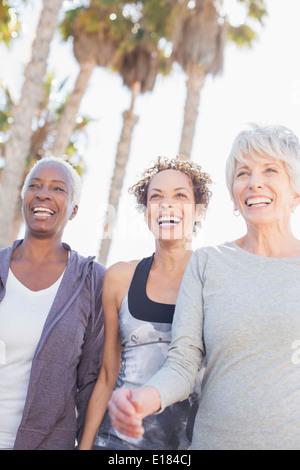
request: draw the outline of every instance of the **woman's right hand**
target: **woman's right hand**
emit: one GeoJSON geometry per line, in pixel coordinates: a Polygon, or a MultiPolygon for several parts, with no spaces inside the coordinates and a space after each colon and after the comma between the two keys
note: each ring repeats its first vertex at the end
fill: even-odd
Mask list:
{"type": "Polygon", "coordinates": [[[142,425],[142,419],[160,409],[161,403],[158,391],[152,387],[146,387],[138,389],[130,389],[122,388],[114,391],[111,397],[108,405],[111,423],[114,428],[121,433],[129,437],[136,438],[141,438],[144,432],[144,429],[142,425]]]}

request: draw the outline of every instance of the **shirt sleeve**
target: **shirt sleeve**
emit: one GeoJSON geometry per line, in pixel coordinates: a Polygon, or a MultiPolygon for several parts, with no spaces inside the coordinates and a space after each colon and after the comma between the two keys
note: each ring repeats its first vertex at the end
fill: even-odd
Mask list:
{"type": "Polygon", "coordinates": [[[157,389],[160,395],[161,401],[161,410],[174,403],[186,399],[193,390],[196,383],[204,354],[203,329],[203,277],[202,273],[204,269],[205,261],[205,252],[200,250],[196,250],[191,257],[185,272],[180,289],[176,305],[172,327],[172,339],[165,364],[146,384],[146,386],[151,386],[157,389]]]}
{"type": "Polygon", "coordinates": [[[104,339],[104,320],[102,306],[102,290],[104,275],[104,268],[97,263],[94,263],[90,290],[91,312],[86,330],[84,343],[77,374],[77,392],[76,397],[77,419],[77,438],[78,442],[81,440],[85,415],[89,399],[99,374],[103,349],[104,339]]]}

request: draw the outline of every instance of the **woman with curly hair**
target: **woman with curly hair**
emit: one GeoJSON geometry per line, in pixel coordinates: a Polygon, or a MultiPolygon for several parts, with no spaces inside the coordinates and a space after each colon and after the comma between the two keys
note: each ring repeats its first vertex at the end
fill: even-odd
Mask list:
{"type": "Polygon", "coordinates": [[[99,377],[88,405],[83,436],[79,446],[79,450],[90,449],[138,449],[167,450],[187,449],[190,445],[194,419],[198,404],[198,393],[196,389],[185,401],[174,404],[158,415],[149,416],[145,423],[145,431],[142,439],[132,439],[122,435],[112,428],[107,409],[107,404],[114,388],[138,388],[148,381],[162,366],[165,360],[171,339],[171,329],[176,300],[183,275],[192,252],[192,239],[196,226],[203,217],[210,198],[209,186],[211,182],[209,175],[201,171],[201,167],[195,163],[179,158],[169,159],[160,157],[155,164],[144,172],[140,180],[129,191],[135,195],[138,204],[144,213],[148,226],[155,238],[155,251],[153,255],[144,259],[118,263],[110,267],[106,272],[102,296],[105,326],[105,342],[102,363],[99,377]]]}

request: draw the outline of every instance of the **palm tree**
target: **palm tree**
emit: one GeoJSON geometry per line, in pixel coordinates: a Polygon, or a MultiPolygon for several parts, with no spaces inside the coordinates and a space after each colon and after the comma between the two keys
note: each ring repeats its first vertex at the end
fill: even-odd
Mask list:
{"type": "Polygon", "coordinates": [[[157,75],[159,71],[159,53],[146,43],[137,46],[123,55],[119,65],[119,72],[123,78],[124,85],[128,87],[131,93],[131,101],[129,109],[123,112],[123,126],[117,150],[115,161],[115,166],[111,183],[108,201],[108,209],[104,226],[99,256],[99,262],[105,265],[111,244],[111,239],[115,223],[124,178],[129,157],[131,142],[134,128],[138,121],[138,117],[134,113],[134,107],[137,97],[140,93],[144,93],[153,89],[157,75]]]}
{"type": "Polygon", "coordinates": [[[8,1],[1,1],[0,6],[0,41],[2,41],[8,46],[12,38],[16,37],[20,24],[19,26],[18,16],[16,10],[10,5],[8,1]]]}
{"type": "Polygon", "coordinates": [[[20,189],[23,181],[24,172],[26,165],[26,160],[30,152],[30,143],[32,132],[32,120],[36,115],[39,103],[43,99],[44,89],[44,79],[47,67],[47,60],[49,53],[50,46],[58,21],[58,16],[63,0],[44,0],[37,29],[36,34],[32,47],[32,56],[30,61],[25,68],[24,75],[24,80],[19,104],[13,108],[13,123],[11,127],[11,135],[6,145],[6,151],[5,166],[3,170],[0,191],[0,246],[7,246],[12,242],[13,238],[12,227],[17,208],[20,189]]]}
{"type": "Polygon", "coordinates": [[[118,49],[124,40],[129,34],[132,25],[130,21],[122,17],[122,2],[116,1],[110,1],[108,6],[104,0],[93,0],[88,8],[80,7],[66,13],[63,23],[61,25],[61,31],[64,39],[73,38],[73,48],[74,54],[79,64],[80,69],[74,89],[65,107],[52,149],[52,154],[58,156],[63,155],[65,151],[74,127],[77,113],[82,99],[93,71],[96,66],[106,67],[111,66],[114,60],[118,49]]]}
{"type": "MultiPolygon", "coordinates": [[[[194,0],[194,3],[186,1],[176,34],[176,39],[173,45],[173,60],[179,63],[187,75],[187,91],[182,132],[179,151],[186,158],[190,158],[197,117],[201,90],[208,74],[215,75],[222,71],[225,45],[228,39],[235,41],[238,45],[251,44],[256,35],[248,25],[244,24],[238,27],[233,27],[230,23],[227,16],[222,12],[223,0],[194,0]]],[[[239,0],[246,5],[248,17],[255,18],[261,22],[266,12],[263,0],[239,0]]]]}
{"type": "Polygon", "coordinates": [[[98,257],[100,263],[106,264],[116,220],[121,193],[130,151],[131,144],[134,128],[138,121],[138,117],[134,113],[135,102],[140,93],[145,93],[153,90],[157,76],[159,72],[166,72],[170,70],[170,65],[166,59],[164,52],[159,46],[161,38],[168,39],[172,33],[178,10],[178,2],[156,0],[143,2],[143,8],[140,8],[140,16],[136,20],[134,29],[136,33],[120,58],[116,61],[115,66],[123,80],[123,84],[130,90],[131,96],[130,108],[123,113],[123,126],[118,145],[108,201],[108,205],[98,257]]]}
{"type": "MultiPolygon", "coordinates": [[[[65,80],[54,88],[54,73],[48,74],[44,86],[44,94],[43,101],[39,103],[39,107],[36,118],[36,125],[31,137],[30,150],[26,163],[23,179],[24,180],[31,166],[38,160],[49,153],[49,143],[56,128],[59,124],[60,116],[65,105],[64,101],[51,100],[52,93],[55,97],[62,92],[67,81],[65,80]]],[[[0,117],[0,155],[5,163],[7,137],[10,131],[10,122],[12,118],[12,112],[14,105],[12,98],[7,87],[2,83],[0,83],[0,91],[2,91],[3,99],[1,100],[0,117]]],[[[67,161],[72,164],[79,174],[83,173],[85,169],[84,165],[83,158],[77,150],[76,141],[78,136],[89,122],[88,118],[80,116],[73,133],[67,149],[67,161]]],[[[20,194],[17,205],[17,210],[13,219],[11,232],[14,239],[18,236],[23,220],[21,210],[22,202],[20,194]]],[[[0,179],[2,173],[0,170],[0,179]]]]}

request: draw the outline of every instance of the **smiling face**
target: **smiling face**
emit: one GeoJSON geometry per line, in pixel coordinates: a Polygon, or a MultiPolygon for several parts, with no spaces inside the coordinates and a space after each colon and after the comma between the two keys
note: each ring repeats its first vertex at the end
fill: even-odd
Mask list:
{"type": "Polygon", "coordinates": [[[292,188],[289,177],[283,161],[265,155],[257,158],[246,158],[245,162],[236,162],[236,167],[234,175],[233,187],[234,207],[239,210],[247,223],[255,225],[265,224],[277,222],[281,222],[288,225],[292,208],[299,204],[299,197],[292,188]]]}
{"type": "Polygon", "coordinates": [[[68,220],[74,218],[77,212],[78,207],[72,204],[73,190],[71,181],[66,169],[61,165],[51,162],[40,166],[33,170],[28,182],[24,195],[23,206],[23,212],[26,225],[26,231],[41,237],[56,236],[61,237],[68,220]]]}
{"type": "Polygon", "coordinates": [[[195,222],[201,218],[200,209],[196,210],[194,193],[192,184],[190,178],[185,174],[179,171],[170,169],[162,171],[156,174],[152,179],[148,188],[146,214],[148,225],[155,238],[167,240],[190,239],[192,235],[195,222]]]}

